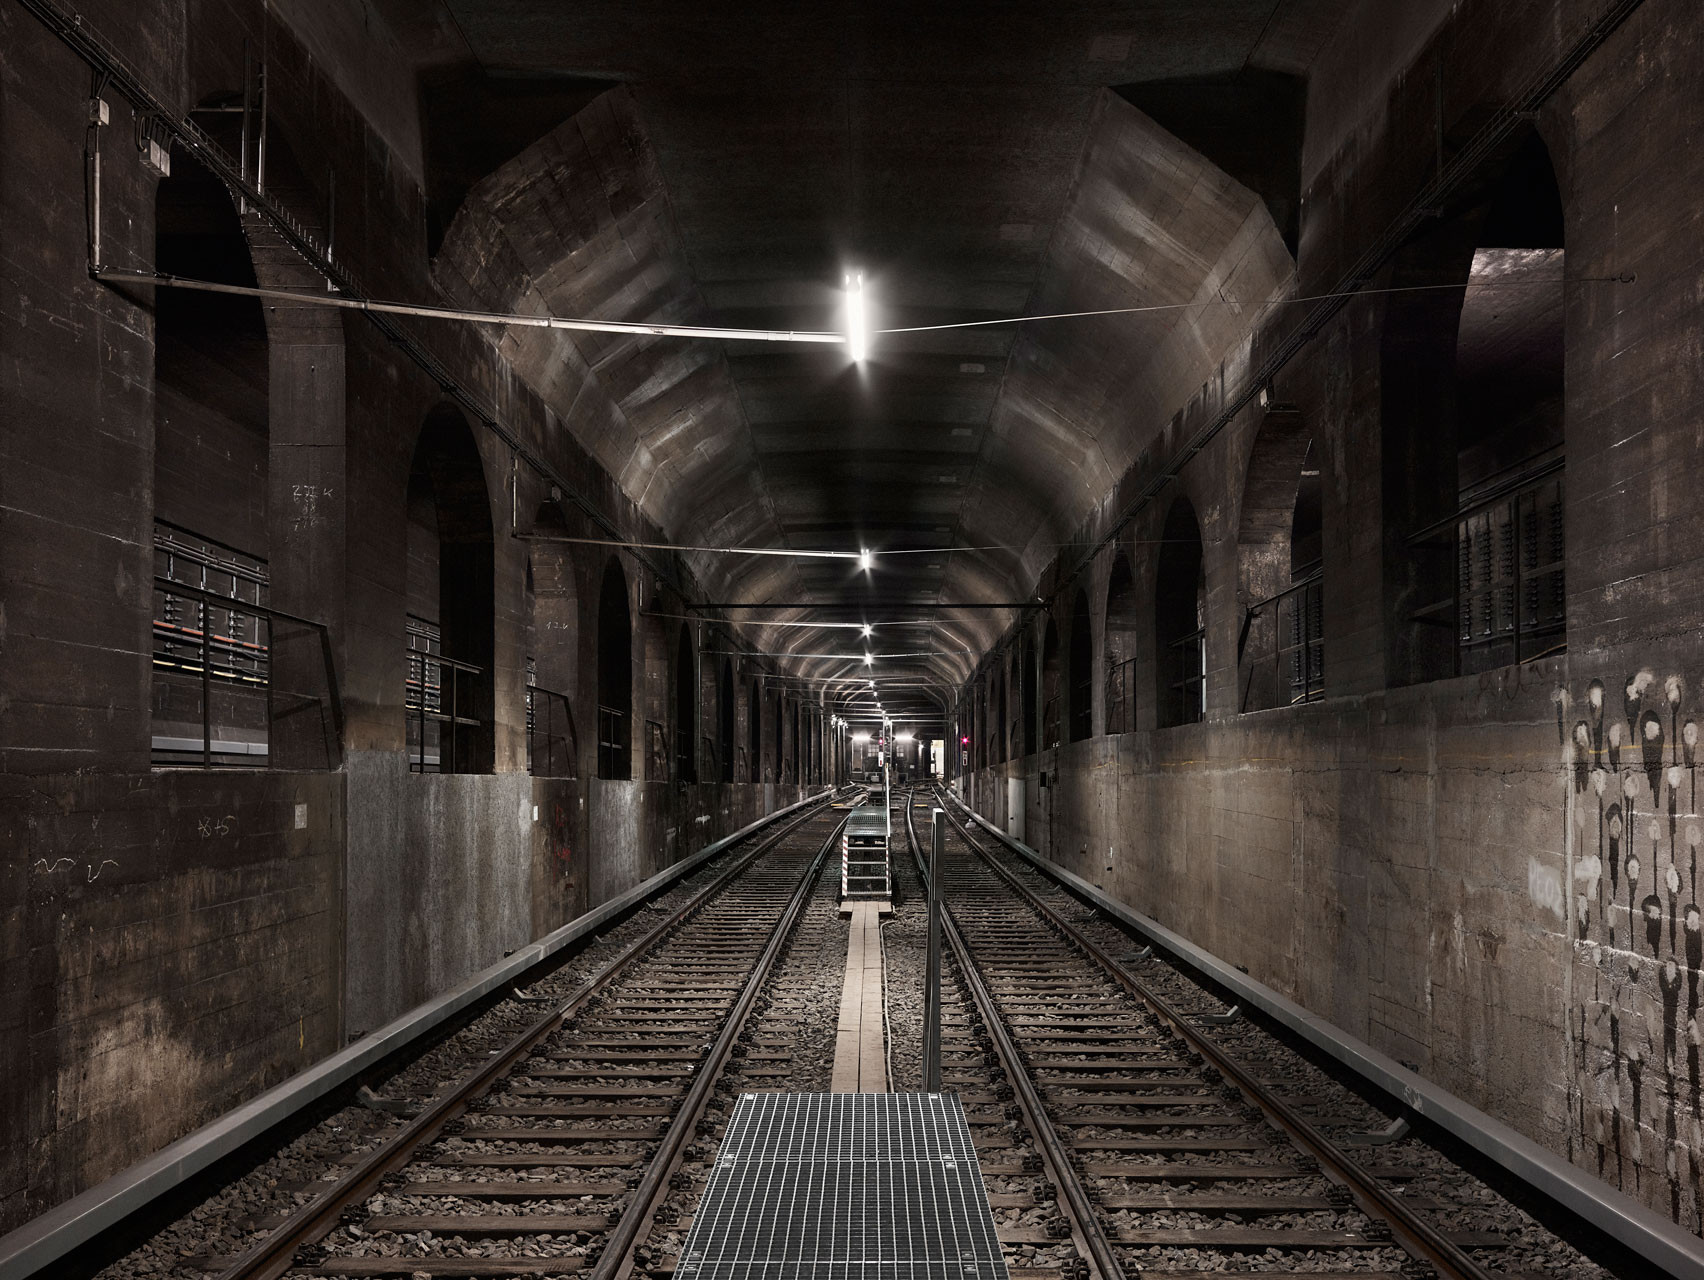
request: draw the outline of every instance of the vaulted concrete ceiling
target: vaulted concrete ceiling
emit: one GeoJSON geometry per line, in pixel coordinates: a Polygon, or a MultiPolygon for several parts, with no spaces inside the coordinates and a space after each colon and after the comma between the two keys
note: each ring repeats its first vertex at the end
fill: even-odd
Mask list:
{"type": "MultiPolygon", "coordinates": [[[[427,144],[434,206],[448,226],[435,269],[448,294],[487,305],[626,319],[790,328],[838,328],[842,272],[864,271],[879,329],[1122,307],[1171,307],[1145,314],[882,335],[865,367],[850,367],[843,349],[513,331],[502,340],[516,367],[649,514],[678,542],[876,551],[871,574],[839,561],[699,556],[694,569],[719,601],[789,607],[735,613],[744,620],[886,621],[873,644],[890,711],[928,697],[916,684],[957,682],[1006,627],[1047,563],[1171,415],[1245,341],[1260,306],[1290,285],[1284,227],[1297,192],[1277,189],[1296,166],[1248,159],[1299,146],[1300,83],[1346,0],[1082,0],[1057,4],[880,6],[448,0],[412,27],[428,70],[427,144]],[[1245,101],[1251,74],[1264,95],[1240,118],[1221,107],[1186,146],[1201,102],[1245,101]]],[[[758,648],[803,654],[860,653],[849,632],[754,626],[758,648]]],[[[858,661],[810,658],[796,664],[807,674],[865,679],[858,661]]]]}

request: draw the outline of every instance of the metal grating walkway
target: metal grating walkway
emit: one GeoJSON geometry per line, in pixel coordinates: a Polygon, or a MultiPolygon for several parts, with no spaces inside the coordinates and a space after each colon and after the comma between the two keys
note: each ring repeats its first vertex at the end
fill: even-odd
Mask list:
{"type": "Polygon", "coordinates": [[[965,1114],[955,1094],[742,1094],[720,1147],[714,1168],[675,1273],[687,1280],[1008,1280],[965,1114]]]}

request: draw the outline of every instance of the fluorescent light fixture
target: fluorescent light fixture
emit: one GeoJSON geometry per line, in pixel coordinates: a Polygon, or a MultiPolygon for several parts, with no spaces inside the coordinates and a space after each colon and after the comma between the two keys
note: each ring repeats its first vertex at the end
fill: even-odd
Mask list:
{"type": "Polygon", "coordinates": [[[862,625],[862,636],[865,638],[870,638],[873,634],[873,627],[867,623],[862,625]]]}
{"type": "Polygon", "coordinates": [[[911,732],[903,731],[896,735],[896,742],[909,742],[914,740],[914,736],[911,732]]]}
{"type": "Polygon", "coordinates": [[[861,731],[855,732],[852,736],[852,741],[857,742],[868,742],[872,736],[867,732],[861,731]]]}
{"type": "Polygon", "coordinates": [[[853,363],[862,363],[868,356],[868,323],[862,271],[846,274],[846,316],[847,330],[846,341],[853,363]]]}
{"type": "Polygon", "coordinates": [[[864,664],[868,666],[873,664],[873,656],[867,652],[864,655],[864,664]]]}
{"type": "Polygon", "coordinates": [[[858,557],[860,570],[869,571],[873,568],[873,555],[867,547],[860,550],[858,557]]]}

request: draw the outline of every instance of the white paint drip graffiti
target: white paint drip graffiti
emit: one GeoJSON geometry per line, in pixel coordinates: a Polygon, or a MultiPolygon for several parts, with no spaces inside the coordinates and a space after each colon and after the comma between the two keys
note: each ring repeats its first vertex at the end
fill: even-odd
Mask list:
{"type": "Polygon", "coordinates": [[[1535,858],[1529,858],[1528,873],[1528,892],[1533,902],[1542,909],[1552,911],[1560,921],[1567,919],[1561,874],[1558,870],[1544,865],[1535,858]]]}
{"type": "Polygon", "coordinates": [[[1539,858],[1529,859],[1528,892],[1536,908],[1566,918],[1574,959],[1566,981],[1570,1071],[1568,1148],[1573,1159],[1632,1194],[1664,1208],[1683,1226],[1696,1232],[1704,1221],[1704,1148],[1700,1144],[1704,1089],[1698,1030],[1704,998],[1704,944],[1700,940],[1700,848],[1698,717],[1688,713],[1686,680],[1644,669],[1621,680],[1591,679],[1579,699],[1559,690],[1554,700],[1567,797],[1563,824],[1568,874],[1553,877],[1539,858]]]}

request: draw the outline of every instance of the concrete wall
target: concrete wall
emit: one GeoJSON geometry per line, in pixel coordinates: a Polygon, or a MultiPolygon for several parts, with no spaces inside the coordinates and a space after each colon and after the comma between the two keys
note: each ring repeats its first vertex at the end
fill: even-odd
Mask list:
{"type": "MultiPolygon", "coordinates": [[[[1704,825],[1695,783],[1704,676],[1704,491],[1704,385],[1704,244],[1695,195],[1704,159],[1688,141],[1704,126],[1704,103],[1687,86],[1704,52],[1695,6],[1649,0],[1548,104],[1535,123],[1556,169],[1565,218],[1567,652],[1471,677],[1428,680],[1405,617],[1418,601],[1402,580],[1407,534],[1399,510],[1409,455],[1447,438],[1448,397],[1414,413],[1438,352],[1409,344],[1416,315],[1398,295],[1352,303],[1273,382],[1272,399],[1300,414],[1322,470],[1326,699],[1313,704],[1240,714],[1250,666],[1238,645],[1250,592],[1239,557],[1261,411],[1244,411],[1074,584],[1057,561],[1041,580],[1063,640],[1076,585],[1088,585],[1096,634],[1095,738],[982,769],[967,784],[977,808],[1055,859],[1694,1231],[1704,1231],[1700,1005],[1704,983],[1695,863],[1704,825]],[[1156,728],[1155,549],[1170,502],[1182,493],[1201,516],[1207,600],[1207,716],[1201,725],[1156,728]],[[1105,736],[1105,606],[1112,558],[1128,555],[1145,615],[1137,631],[1135,732],[1105,736]]],[[[1311,99],[1297,293],[1319,294],[1430,176],[1440,73],[1451,145],[1584,32],[1591,6],[1530,3],[1417,8],[1411,30],[1382,23],[1382,6],[1363,6],[1321,56],[1317,80],[1335,88],[1311,99]]],[[[1134,465],[1104,509],[1116,513],[1220,406],[1240,370],[1233,364],[1156,431],[1152,462],[1134,465]]],[[[1016,651],[1016,632],[965,690],[967,707],[1016,651]]],[[[1399,284],[1426,250],[1411,244],[1385,279],[1399,284]]],[[[1255,363],[1284,330],[1275,322],[1257,334],[1247,359],[1255,363]]],[[[1103,535],[1105,516],[1078,531],[1079,545],[1103,535]]]]}
{"type": "Polygon", "coordinates": [[[335,774],[161,774],[0,776],[0,972],[0,1131],[0,1226],[13,1226],[302,1069],[338,1046],[342,1016],[342,838],[345,779],[335,774]]]}
{"type": "MultiPolygon", "coordinates": [[[[9,73],[0,86],[0,576],[0,1002],[0,1232],[139,1159],[406,1008],[802,791],[795,785],[696,786],[597,779],[596,603],[608,549],[575,547],[553,582],[574,600],[549,637],[531,625],[526,534],[551,489],[476,421],[469,424],[482,476],[465,478],[462,496],[485,494],[491,525],[490,772],[477,776],[410,775],[405,758],[406,491],[418,436],[444,391],[366,321],[280,303],[266,307],[268,393],[245,409],[266,420],[265,520],[273,605],[324,624],[328,640],[289,629],[274,642],[273,768],[207,774],[150,770],[156,385],[151,291],[100,286],[89,278],[83,189],[89,70],[20,5],[0,0],[0,39],[9,73]],[[528,776],[526,658],[557,644],[575,732],[558,778],[528,776]]],[[[337,256],[381,297],[431,298],[414,79],[371,9],[329,16],[323,5],[231,0],[87,1],[78,11],[150,88],[180,111],[242,86],[243,46],[268,51],[270,185],[293,216],[323,239],[336,175],[337,256]]],[[[557,414],[513,375],[495,339],[438,326],[422,332],[434,355],[620,532],[653,543],[663,536],[577,440],[586,424],[557,414]]],[[[137,160],[131,104],[109,89],[112,125],[102,132],[104,262],[147,268],[154,258],[155,180],[137,160]]],[[[643,725],[646,680],[641,609],[677,614],[703,593],[680,561],[623,557],[633,615],[635,708],[643,725]]],[[[323,288],[323,280],[253,218],[244,223],[256,278],[267,286],[323,288]]],[[[194,459],[180,448],[176,519],[195,525],[194,459]]],[[[750,684],[768,665],[736,658],[741,746],[750,684]]],[[[211,464],[201,474],[207,511],[233,500],[211,464]]],[[[659,731],[694,736],[662,699],[659,731]]]]}
{"type": "Polygon", "coordinates": [[[628,781],[545,779],[514,772],[495,776],[414,774],[395,753],[353,753],[347,766],[348,814],[346,1039],[364,1033],[697,850],[805,793],[796,788],[656,784],[628,781]]]}

